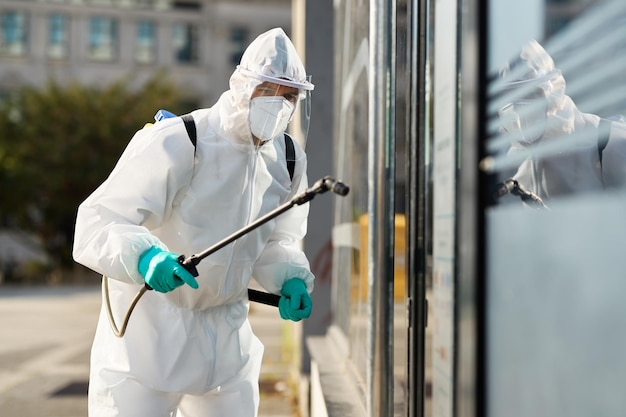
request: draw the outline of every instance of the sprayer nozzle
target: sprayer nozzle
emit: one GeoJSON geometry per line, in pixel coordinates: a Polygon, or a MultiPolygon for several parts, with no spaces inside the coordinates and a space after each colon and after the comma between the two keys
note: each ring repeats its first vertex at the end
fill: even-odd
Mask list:
{"type": "Polygon", "coordinates": [[[327,188],[329,190],[336,194],[343,196],[347,195],[349,191],[349,187],[343,183],[334,179],[334,178],[329,177],[325,177],[323,180],[325,185],[327,188]]]}
{"type": "Polygon", "coordinates": [[[349,192],[349,187],[341,182],[337,182],[334,186],[332,190],[335,193],[341,196],[346,196],[349,192]]]}

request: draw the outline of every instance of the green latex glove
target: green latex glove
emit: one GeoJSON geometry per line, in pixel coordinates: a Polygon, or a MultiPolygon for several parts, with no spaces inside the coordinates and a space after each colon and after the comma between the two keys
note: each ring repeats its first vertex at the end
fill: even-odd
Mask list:
{"type": "Polygon", "coordinates": [[[191,273],[184,268],[178,261],[178,257],[175,253],[164,251],[157,247],[153,246],[141,254],[139,258],[138,270],[142,275],[147,285],[159,292],[165,293],[171,291],[185,283],[195,289],[198,289],[198,283],[191,273]]]}
{"type": "Polygon", "coordinates": [[[279,312],[282,319],[289,320],[296,322],[309,317],[312,310],[312,300],[307,290],[306,285],[302,279],[296,278],[292,278],[283,284],[281,292],[282,295],[279,301],[279,312]]]}

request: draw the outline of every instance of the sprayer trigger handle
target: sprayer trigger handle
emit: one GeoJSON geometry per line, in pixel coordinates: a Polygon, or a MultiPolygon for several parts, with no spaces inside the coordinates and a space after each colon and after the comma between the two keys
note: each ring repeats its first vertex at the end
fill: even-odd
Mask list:
{"type": "Polygon", "coordinates": [[[189,272],[195,277],[199,277],[199,274],[195,265],[191,259],[192,258],[188,259],[184,255],[180,255],[177,260],[178,260],[179,265],[180,264],[189,272]]]}

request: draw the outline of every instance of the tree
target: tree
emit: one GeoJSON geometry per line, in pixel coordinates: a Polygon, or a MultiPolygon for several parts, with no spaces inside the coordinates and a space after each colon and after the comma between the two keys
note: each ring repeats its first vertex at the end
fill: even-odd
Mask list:
{"type": "Polygon", "coordinates": [[[43,241],[48,252],[63,266],[72,264],[71,249],[77,206],[105,179],[133,134],[153,119],[155,113],[160,107],[179,113],[190,110],[181,108],[182,96],[171,81],[159,73],[138,91],[129,90],[129,80],[122,80],[105,88],[97,89],[75,84],[62,86],[52,80],[45,88],[21,87],[0,108],[0,188],[4,191],[0,204],[0,221],[4,227],[11,226],[36,233],[43,241]]]}

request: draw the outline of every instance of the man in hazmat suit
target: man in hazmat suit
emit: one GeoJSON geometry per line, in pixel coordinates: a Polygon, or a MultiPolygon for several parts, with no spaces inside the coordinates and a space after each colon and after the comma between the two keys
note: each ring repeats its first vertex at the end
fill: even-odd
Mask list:
{"type": "Polygon", "coordinates": [[[560,71],[556,69],[553,59],[539,43],[533,40],[525,45],[516,59],[501,71],[502,95],[506,102],[499,112],[502,129],[512,142],[507,156],[522,161],[513,177],[522,187],[546,201],[555,197],[622,186],[626,183],[626,125],[616,117],[613,121],[580,111],[574,102],[565,92],[566,82],[560,71]]]}
{"type": "Polygon", "coordinates": [[[90,417],[256,416],[259,402],[258,380],[264,347],[252,331],[248,319],[247,287],[251,276],[271,293],[282,294],[279,307],[281,318],[297,321],[309,317],[312,305],[309,294],[314,282],[307,258],[298,244],[306,232],[308,205],[297,206],[257,228],[206,258],[197,267],[199,274],[196,278],[177,262],[178,255],[198,253],[284,203],[307,188],[306,159],[303,147],[295,141],[295,167],[292,180],[286,164],[286,142],[282,138],[299,100],[304,99],[313,88],[295,48],[282,29],[276,28],[260,35],[250,44],[230,79],[230,87],[211,108],[192,111],[198,141],[193,145],[180,118],[166,119],[137,132],[105,182],[78,207],[73,254],[76,261],[104,275],[114,317],[122,317],[143,285],[152,287],[136,305],[123,338],[115,336],[102,309],[91,353],[89,412],[90,417]]]}

